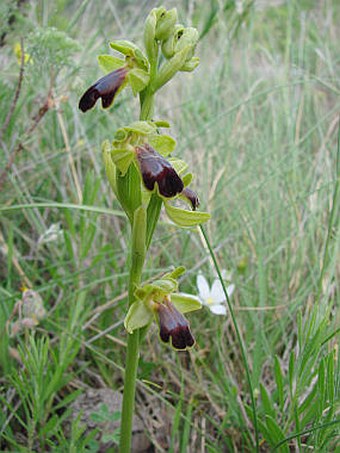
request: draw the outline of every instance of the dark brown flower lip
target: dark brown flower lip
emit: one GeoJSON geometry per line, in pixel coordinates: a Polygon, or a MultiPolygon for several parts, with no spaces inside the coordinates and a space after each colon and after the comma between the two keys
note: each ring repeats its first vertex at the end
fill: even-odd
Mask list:
{"type": "Polygon", "coordinates": [[[125,66],[118,69],[106,75],[98,80],[84,93],[79,102],[79,109],[84,112],[94,107],[98,99],[101,98],[103,108],[108,108],[113,102],[115,96],[117,92],[123,83],[127,75],[128,71],[125,66]]]}
{"type": "Polygon", "coordinates": [[[185,197],[191,202],[192,208],[194,210],[196,210],[200,203],[197,195],[196,192],[195,192],[187,187],[183,189],[182,194],[185,197]]]}
{"type": "Polygon", "coordinates": [[[163,342],[169,343],[171,338],[171,343],[174,348],[178,350],[185,350],[191,347],[195,344],[195,340],[190,330],[189,324],[185,317],[176,309],[169,299],[165,299],[163,303],[159,303],[156,308],[158,315],[160,331],[160,337],[163,342]]]}
{"type": "Polygon", "coordinates": [[[139,165],[145,187],[149,190],[153,190],[156,182],[158,184],[159,192],[162,196],[169,198],[173,197],[182,192],[184,187],[183,182],[175,170],[169,162],[149,145],[146,143],[136,148],[137,161],[139,165]]]}

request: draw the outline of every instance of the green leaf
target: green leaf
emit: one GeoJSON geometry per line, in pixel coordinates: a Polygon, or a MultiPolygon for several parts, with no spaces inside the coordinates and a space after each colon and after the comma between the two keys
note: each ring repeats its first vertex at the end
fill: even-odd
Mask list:
{"type": "Polygon", "coordinates": [[[176,309],[182,313],[186,313],[197,310],[202,308],[202,305],[198,298],[192,295],[183,293],[173,293],[171,296],[171,300],[174,305],[176,309]]]}
{"type": "Polygon", "coordinates": [[[266,415],[270,415],[271,417],[275,417],[275,412],[273,404],[271,399],[265,387],[261,384],[260,385],[260,389],[262,404],[266,415]]]}
{"type": "Polygon", "coordinates": [[[158,135],[153,135],[148,138],[149,144],[160,154],[164,157],[166,157],[173,152],[176,146],[176,140],[170,136],[168,135],[160,135],[156,134],[158,135]]]}
{"type": "Polygon", "coordinates": [[[125,64],[124,60],[118,58],[110,55],[99,55],[98,58],[98,63],[101,69],[104,73],[109,73],[116,70],[120,68],[125,64]]]}
{"type": "Polygon", "coordinates": [[[274,361],[274,370],[275,378],[277,389],[279,405],[281,411],[283,410],[284,402],[283,378],[281,367],[279,360],[277,356],[275,356],[274,361]]]}
{"type": "Polygon", "coordinates": [[[130,85],[132,89],[134,95],[136,95],[145,88],[148,84],[150,79],[150,75],[145,71],[141,69],[137,68],[133,68],[135,69],[130,70],[127,77],[130,85]]]}
{"type": "MultiPolygon", "coordinates": [[[[284,439],[285,439],[285,436],[283,432],[275,420],[271,417],[267,415],[266,418],[266,422],[268,430],[271,436],[271,438],[274,442],[275,444],[284,439]]],[[[284,444],[281,448],[283,449],[279,451],[290,453],[289,452],[289,448],[287,444],[284,444]]]]}
{"type": "Polygon", "coordinates": [[[164,203],[167,214],[170,219],[179,226],[184,227],[192,227],[205,222],[210,219],[210,214],[205,212],[193,211],[189,211],[185,210],[172,206],[167,202],[164,203]]]}
{"type": "Polygon", "coordinates": [[[128,312],[125,318],[124,323],[125,329],[131,334],[135,330],[146,326],[151,323],[153,318],[153,314],[146,306],[142,301],[138,300],[133,303],[130,307],[128,312]]]}

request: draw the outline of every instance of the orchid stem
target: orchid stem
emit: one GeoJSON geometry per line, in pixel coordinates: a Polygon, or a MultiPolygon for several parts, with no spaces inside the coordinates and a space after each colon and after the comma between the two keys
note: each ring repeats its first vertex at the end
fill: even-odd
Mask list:
{"type": "MultiPolygon", "coordinates": [[[[131,447],[134,409],[138,363],[139,359],[139,336],[140,331],[138,329],[128,336],[126,363],[124,381],[124,386],[121,423],[120,444],[119,449],[120,453],[130,453],[131,447]]],[[[135,212],[131,227],[132,231],[131,252],[131,264],[129,280],[129,308],[135,301],[134,293],[136,288],[140,283],[142,275],[146,252],[147,224],[147,213],[145,207],[141,206],[135,212]]],[[[154,106],[154,95],[148,88],[140,94],[141,111],[140,116],[140,120],[148,120],[152,118],[154,106]]],[[[152,241],[150,236],[148,242],[152,241]]]]}

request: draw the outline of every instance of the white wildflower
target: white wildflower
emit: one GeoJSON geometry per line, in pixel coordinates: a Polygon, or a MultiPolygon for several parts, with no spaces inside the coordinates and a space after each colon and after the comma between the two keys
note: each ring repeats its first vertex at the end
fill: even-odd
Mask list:
{"type": "MultiPolygon", "coordinates": [[[[210,289],[209,283],[206,278],[200,273],[197,277],[197,287],[199,292],[198,296],[202,304],[208,307],[213,314],[220,315],[227,315],[226,302],[226,298],[220,280],[216,277],[210,289]]],[[[231,284],[226,287],[228,296],[230,298],[234,290],[235,286],[234,284],[231,284]]],[[[226,271],[222,271],[222,276],[226,275],[226,271]]]]}

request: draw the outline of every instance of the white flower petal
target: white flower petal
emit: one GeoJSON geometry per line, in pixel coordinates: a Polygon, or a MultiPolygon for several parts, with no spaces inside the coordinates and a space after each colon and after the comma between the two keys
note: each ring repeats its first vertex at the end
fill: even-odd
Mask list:
{"type": "Polygon", "coordinates": [[[198,295],[202,302],[202,303],[206,303],[206,301],[210,296],[210,290],[209,285],[206,279],[202,274],[198,274],[197,279],[197,286],[199,294],[198,295]]]}
{"type": "Polygon", "coordinates": [[[226,298],[223,290],[222,285],[219,279],[216,279],[213,283],[211,291],[211,297],[213,301],[214,304],[219,304],[222,302],[224,302],[226,298]]]}
{"type": "Polygon", "coordinates": [[[216,315],[226,315],[227,313],[226,306],[221,304],[216,304],[209,306],[211,312],[216,315]]]}
{"type": "Polygon", "coordinates": [[[227,287],[227,291],[229,298],[230,298],[234,291],[235,287],[235,286],[236,285],[232,284],[227,287]]]}

